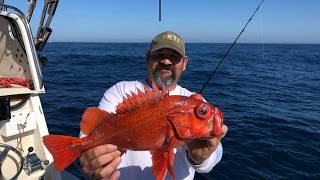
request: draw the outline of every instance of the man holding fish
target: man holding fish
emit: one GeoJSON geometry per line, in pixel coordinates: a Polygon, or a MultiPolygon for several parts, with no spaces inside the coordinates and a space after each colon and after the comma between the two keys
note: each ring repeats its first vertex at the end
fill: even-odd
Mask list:
{"type": "Polygon", "coordinates": [[[81,138],[77,138],[54,135],[50,135],[43,138],[46,146],[53,155],[56,169],[61,171],[79,156],[83,171],[94,179],[137,179],[142,180],[155,179],[159,180],[168,178],[190,180],[194,178],[195,172],[208,173],[221,160],[223,151],[221,141],[229,129],[223,123],[223,115],[219,109],[207,103],[200,94],[193,93],[177,84],[189,61],[185,53],[185,44],[183,39],[174,32],[166,31],[156,36],[152,41],[149,49],[146,54],[146,61],[148,73],[147,79],[142,81],[123,81],[116,84],[107,90],[99,104],[99,108],[93,107],[86,110],[82,116],[81,127],[81,138]]]}
{"type": "MultiPolygon", "coordinates": [[[[176,84],[187,67],[188,59],[185,53],[185,47],[183,39],[175,33],[171,32],[163,32],[154,38],[151,43],[150,49],[146,55],[146,60],[148,72],[148,77],[147,82],[140,82],[151,87],[155,85],[159,87],[163,86],[170,91],[170,95],[174,94],[190,96],[192,93],[176,84]]],[[[146,167],[151,163],[151,159],[145,156],[151,156],[146,152],[132,151],[128,151],[123,155],[121,160],[121,153],[115,145],[107,144],[91,149],[81,154],[80,161],[85,172],[101,179],[118,179],[121,171],[121,179],[124,179],[124,176],[130,179],[146,179],[151,178],[150,172],[144,169],[151,169],[146,167]],[[140,175],[144,173],[148,175],[140,175]]],[[[220,142],[228,130],[223,124],[223,134],[219,137],[215,137],[205,140],[195,140],[189,143],[183,148],[177,149],[176,153],[175,168],[177,179],[181,178],[186,179],[193,179],[195,171],[207,173],[219,162],[222,157],[222,147],[220,142]],[[179,154],[182,159],[178,161],[177,152],[182,154],[179,154]],[[184,162],[183,158],[186,158],[184,162]]],[[[117,101],[115,97],[107,97],[110,96],[122,96],[118,94],[114,95],[116,89],[124,89],[127,83],[123,83],[121,88],[121,85],[113,87],[106,92],[99,105],[99,107],[108,111],[114,111],[116,106],[114,101],[117,101]]],[[[134,82],[134,86],[138,86],[138,82],[134,82]]]]}

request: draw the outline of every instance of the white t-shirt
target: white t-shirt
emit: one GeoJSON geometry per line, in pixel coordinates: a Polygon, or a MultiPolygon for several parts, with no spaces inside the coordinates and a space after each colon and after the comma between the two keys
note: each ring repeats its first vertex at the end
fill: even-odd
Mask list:
{"type": "MultiPolygon", "coordinates": [[[[155,178],[152,174],[152,162],[151,155],[149,151],[133,151],[127,150],[125,154],[122,155],[122,160],[118,168],[121,173],[120,180],[150,180],[155,178]]],[[[174,149],[175,154],[174,167],[174,171],[176,175],[177,180],[192,180],[194,177],[196,171],[200,173],[206,173],[210,172],[215,165],[221,160],[223,151],[220,143],[218,147],[211,155],[203,164],[199,165],[194,165],[187,159],[186,154],[186,147],[184,146],[174,149]]],[[[107,90],[99,104],[99,108],[100,108],[106,111],[115,113],[117,105],[123,101],[123,97],[126,97],[126,94],[131,94],[131,92],[137,93],[137,88],[143,91],[144,86],[151,88],[145,81],[123,81],[116,84],[107,90]]],[[[188,90],[178,85],[175,89],[169,92],[169,95],[174,95],[191,96],[193,93],[188,90]]],[[[168,172],[165,179],[172,179],[168,172]]]]}

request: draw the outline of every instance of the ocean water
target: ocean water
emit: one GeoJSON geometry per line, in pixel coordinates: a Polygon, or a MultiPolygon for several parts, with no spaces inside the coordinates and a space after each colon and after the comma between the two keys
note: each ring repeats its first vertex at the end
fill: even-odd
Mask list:
{"type": "MultiPolygon", "coordinates": [[[[204,91],[204,97],[211,103],[221,108],[224,113],[225,122],[229,128],[229,132],[223,140],[224,155],[222,160],[209,174],[197,174],[195,178],[199,180],[222,179],[320,179],[320,45],[268,44],[237,44],[204,91]]],[[[46,92],[41,98],[50,133],[77,136],[79,131],[79,123],[82,114],[87,106],[97,106],[105,90],[119,81],[142,79],[146,77],[145,54],[149,44],[103,43],[49,43],[45,48],[44,54],[48,57],[49,61],[43,72],[46,92]]],[[[216,66],[231,44],[187,44],[186,48],[189,59],[187,70],[180,81],[181,85],[195,92],[199,91],[210,73],[216,66]]],[[[71,172],[77,175],[80,173],[73,168],[69,168],[71,172]]]]}

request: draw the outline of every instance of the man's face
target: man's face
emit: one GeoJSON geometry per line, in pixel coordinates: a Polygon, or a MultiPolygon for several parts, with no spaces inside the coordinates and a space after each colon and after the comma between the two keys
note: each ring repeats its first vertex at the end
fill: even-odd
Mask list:
{"type": "Polygon", "coordinates": [[[175,88],[177,83],[180,78],[182,73],[185,69],[188,61],[186,56],[182,56],[177,52],[171,49],[165,48],[154,52],[150,54],[150,58],[147,60],[148,74],[148,82],[153,83],[159,87],[159,88],[164,87],[167,89],[171,90],[175,88]]]}

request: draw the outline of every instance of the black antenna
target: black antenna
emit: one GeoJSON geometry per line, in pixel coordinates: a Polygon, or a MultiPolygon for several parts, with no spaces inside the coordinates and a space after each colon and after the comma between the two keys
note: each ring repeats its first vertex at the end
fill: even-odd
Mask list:
{"type": "Polygon", "coordinates": [[[161,21],[161,0],[159,0],[159,21],[161,21]]]}
{"type": "Polygon", "coordinates": [[[239,38],[244,31],[247,26],[254,16],[259,9],[264,0],[262,0],[250,18],[247,22],[243,29],[242,30],[234,41],[232,45],[231,45],[226,53],[220,61],[218,65],[210,74],[207,80],[199,92],[199,94],[202,94],[203,91],[206,87],[212,78],[213,76],[219,68],[222,63],[228,55],[230,51],[236,43],[239,38]]]}

